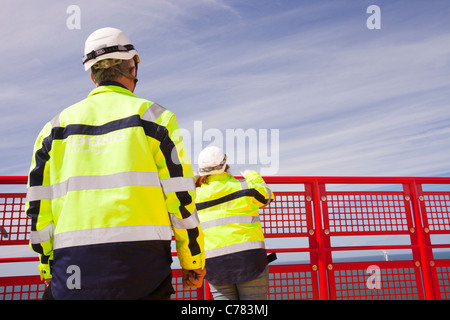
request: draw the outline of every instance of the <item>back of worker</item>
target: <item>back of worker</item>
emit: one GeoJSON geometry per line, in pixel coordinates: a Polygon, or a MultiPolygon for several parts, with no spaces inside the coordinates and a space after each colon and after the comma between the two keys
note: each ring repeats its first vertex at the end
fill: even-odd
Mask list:
{"type": "MultiPolygon", "coordinates": [[[[263,271],[267,264],[267,257],[263,232],[259,218],[258,210],[266,201],[261,193],[260,203],[254,196],[256,194],[255,189],[249,189],[227,172],[208,176],[207,183],[197,189],[197,207],[202,230],[205,235],[206,265],[208,281],[218,285],[243,282],[255,278],[263,271]]],[[[254,176],[258,177],[257,172],[251,172],[254,176]]]]}
{"type": "Polygon", "coordinates": [[[200,177],[197,182],[197,191],[196,204],[201,225],[204,236],[207,277],[214,299],[265,299],[267,294],[267,269],[268,261],[263,233],[258,210],[273,201],[273,193],[267,186],[259,173],[252,171],[246,172],[244,181],[238,180],[227,172],[226,157],[221,149],[213,146],[203,149],[199,156],[199,165],[200,177]]]}
{"type": "Polygon", "coordinates": [[[98,85],[87,98],[64,110],[44,126],[35,143],[27,196],[27,214],[33,219],[30,243],[34,251],[40,254],[40,274],[45,279],[51,279],[52,295],[57,299],[136,299],[144,297],[162,286],[171,292],[160,292],[160,297],[169,296],[173,292],[171,286],[171,240],[174,233],[181,265],[185,269],[203,268],[203,235],[198,227],[195,205],[195,189],[193,172],[189,160],[181,157],[185,152],[175,115],[158,104],[137,97],[120,83],[111,82],[98,85]]]}

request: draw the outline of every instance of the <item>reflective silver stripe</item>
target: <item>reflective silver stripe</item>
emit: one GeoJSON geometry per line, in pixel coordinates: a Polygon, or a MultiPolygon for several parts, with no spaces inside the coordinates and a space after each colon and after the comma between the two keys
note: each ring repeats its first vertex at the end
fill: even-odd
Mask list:
{"type": "Polygon", "coordinates": [[[171,226],[161,225],[144,225],[142,226],[124,226],[108,227],[71,231],[61,233],[54,235],[54,250],[70,247],[88,245],[121,242],[139,241],[160,240],[171,240],[172,236],[172,231],[171,226]]]}
{"type": "Polygon", "coordinates": [[[155,172],[137,172],[132,171],[128,172],[124,172],[108,175],[77,176],[71,177],[67,180],[50,186],[37,186],[28,188],[27,193],[27,202],[46,199],[53,199],[64,196],[71,191],[114,188],[129,186],[152,186],[156,187],[160,186],[158,174],[155,172]]]}
{"type": "Polygon", "coordinates": [[[242,190],[248,189],[249,188],[247,183],[244,179],[243,181],[240,181],[241,186],[242,190]]]}
{"type": "Polygon", "coordinates": [[[161,179],[161,185],[164,191],[164,193],[174,192],[185,191],[191,191],[196,190],[195,183],[195,181],[193,177],[173,177],[175,178],[161,179]]]}
{"type": "Polygon", "coordinates": [[[57,115],[52,119],[50,123],[51,123],[52,128],[59,127],[60,125],[59,114],[57,115]]]}
{"type": "Polygon", "coordinates": [[[77,176],[71,177],[67,180],[57,184],[46,186],[36,186],[27,188],[27,202],[46,199],[53,199],[64,196],[71,191],[114,188],[126,186],[146,186],[155,187],[162,186],[165,193],[183,191],[191,191],[195,190],[195,181],[193,177],[178,177],[159,180],[157,172],[135,172],[131,171],[107,175],[85,176],[77,176]]]}
{"type": "Polygon", "coordinates": [[[249,242],[245,242],[227,246],[213,249],[205,251],[205,258],[211,258],[224,255],[252,249],[265,249],[265,245],[264,241],[253,241],[249,242]]]}
{"type": "Polygon", "coordinates": [[[270,204],[273,200],[274,199],[270,196],[272,196],[272,192],[271,190],[265,182],[260,185],[264,186],[268,195],[268,197],[266,205],[264,207],[260,207],[263,208],[270,204]]]}
{"type": "Polygon", "coordinates": [[[55,228],[53,223],[46,225],[43,229],[36,231],[31,231],[30,234],[30,243],[33,244],[37,244],[45,242],[50,240],[54,235],[54,230],[55,228]]]}
{"type": "Polygon", "coordinates": [[[268,194],[268,200],[266,206],[270,204],[274,199],[272,197],[272,192],[270,188],[268,187],[266,187],[266,190],[268,194]]]}
{"type": "Polygon", "coordinates": [[[193,229],[197,227],[200,224],[198,216],[196,209],[188,218],[183,219],[177,218],[174,214],[170,213],[170,217],[172,224],[173,227],[179,229],[193,229]]]}
{"type": "Polygon", "coordinates": [[[36,186],[27,188],[27,193],[26,200],[27,202],[46,199],[52,199],[53,189],[53,185],[48,185],[50,186],[36,186]]]}
{"type": "Polygon", "coordinates": [[[155,122],[157,119],[166,109],[160,105],[156,103],[153,103],[146,111],[142,116],[141,119],[148,121],[150,121],[155,122]]]}
{"type": "Polygon", "coordinates": [[[266,190],[268,194],[269,199],[270,199],[271,193],[272,193],[270,188],[269,187],[266,183],[262,183],[261,186],[265,187],[266,190]]]}
{"type": "Polygon", "coordinates": [[[255,223],[260,221],[260,217],[258,216],[249,216],[242,215],[238,216],[231,216],[212,220],[204,222],[201,223],[201,229],[204,230],[214,227],[237,223],[255,223]]]}

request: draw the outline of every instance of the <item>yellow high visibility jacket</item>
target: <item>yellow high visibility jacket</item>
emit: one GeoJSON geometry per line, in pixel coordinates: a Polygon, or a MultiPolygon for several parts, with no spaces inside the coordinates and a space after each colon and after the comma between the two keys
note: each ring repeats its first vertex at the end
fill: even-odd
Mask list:
{"type": "Polygon", "coordinates": [[[263,232],[259,217],[258,210],[273,201],[273,193],[267,186],[258,172],[250,171],[246,176],[245,181],[239,181],[226,172],[209,176],[204,184],[197,188],[196,204],[201,225],[205,237],[206,279],[214,285],[223,285],[248,281],[257,277],[268,264],[263,232]]]}
{"type": "Polygon", "coordinates": [[[28,183],[26,211],[32,221],[30,247],[40,255],[40,273],[44,279],[52,278],[52,290],[55,298],[100,299],[135,299],[149,294],[170,274],[172,233],[174,235],[180,264],[184,269],[195,269],[204,267],[203,238],[195,206],[195,182],[191,164],[186,152],[175,116],[172,112],[153,102],[139,98],[119,84],[100,86],[93,90],[86,99],[64,110],[44,126],[35,143],[28,183]],[[79,270],[78,276],[71,270],[79,270]]]}

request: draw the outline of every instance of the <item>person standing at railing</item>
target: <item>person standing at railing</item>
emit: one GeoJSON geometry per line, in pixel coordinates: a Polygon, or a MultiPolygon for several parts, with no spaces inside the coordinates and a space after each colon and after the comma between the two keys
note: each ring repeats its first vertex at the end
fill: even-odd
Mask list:
{"type": "Polygon", "coordinates": [[[259,218],[258,209],[268,205],[273,199],[273,193],[265,183],[260,174],[255,171],[248,171],[244,173],[245,181],[239,181],[227,172],[229,168],[226,161],[226,156],[220,148],[214,147],[208,147],[200,152],[198,161],[199,169],[199,177],[196,182],[197,190],[196,204],[202,229],[205,235],[206,277],[210,285],[212,295],[215,300],[267,300],[268,288],[268,264],[273,255],[268,258],[265,247],[264,235],[259,218]]]}
{"type": "Polygon", "coordinates": [[[66,299],[169,299],[173,292],[171,266],[171,241],[174,234],[185,287],[199,288],[203,283],[205,261],[203,240],[195,205],[195,178],[174,114],[156,103],[140,98],[133,94],[137,81],[137,70],[140,58],[127,36],[120,30],[113,28],[102,28],[91,34],[86,41],[83,63],[96,87],[87,98],[64,110],[44,126],[35,143],[28,182],[26,212],[32,221],[30,245],[40,256],[40,275],[49,286],[44,294],[45,298],[66,299]]]}

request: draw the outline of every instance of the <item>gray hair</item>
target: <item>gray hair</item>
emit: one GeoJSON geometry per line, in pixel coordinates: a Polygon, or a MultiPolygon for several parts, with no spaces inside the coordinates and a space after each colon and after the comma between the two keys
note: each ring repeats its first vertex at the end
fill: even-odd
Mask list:
{"type": "Polygon", "coordinates": [[[97,84],[107,81],[112,81],[120,79],[122,76],[130,74],[131,68],[135,66],[132,59],[127,60],[113,59],[106,59],[98,62],[90,68],[93,75],[94,79],[97,84]]]}

